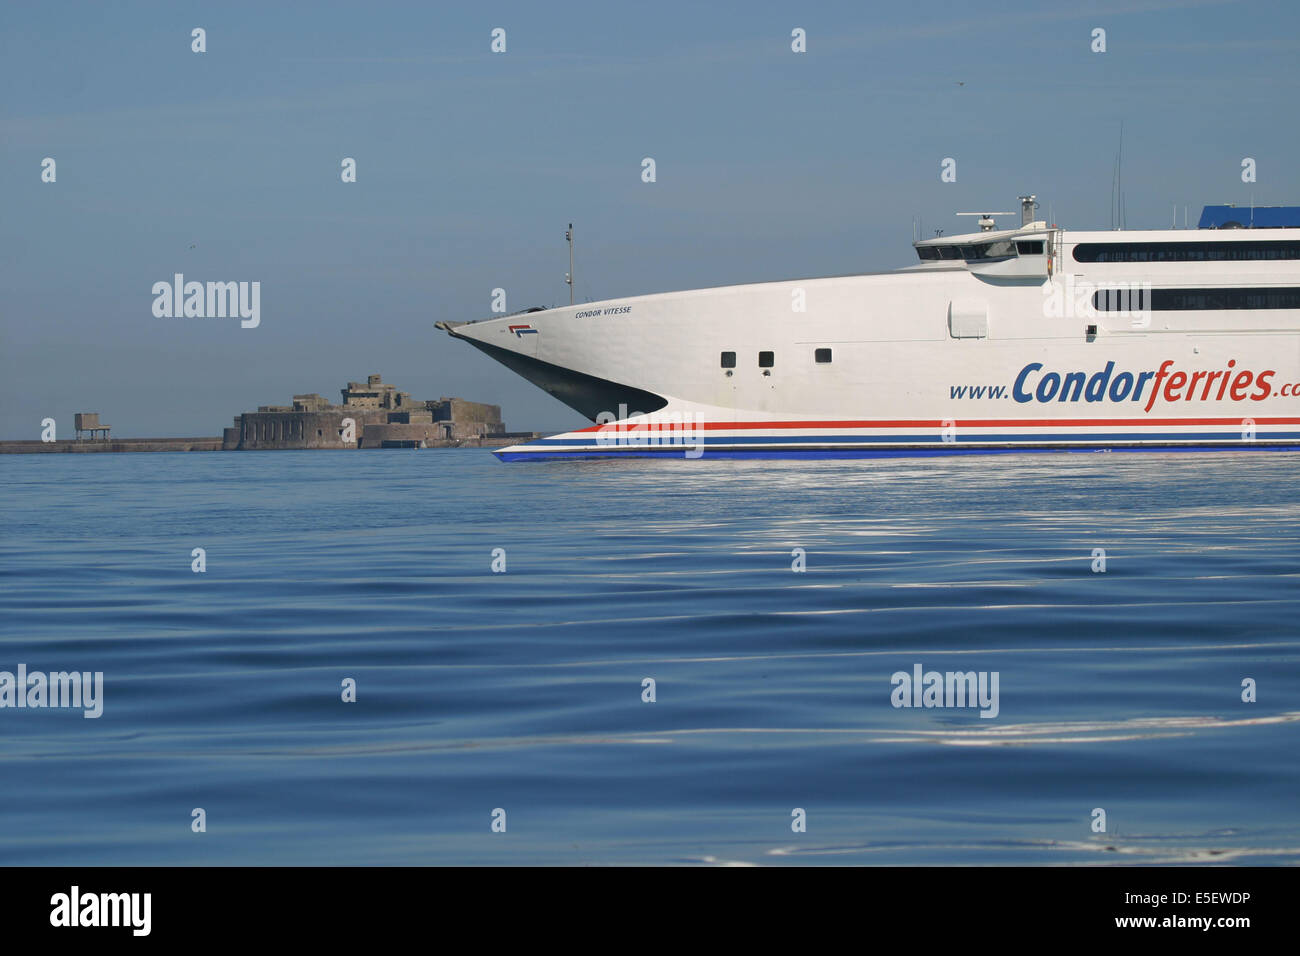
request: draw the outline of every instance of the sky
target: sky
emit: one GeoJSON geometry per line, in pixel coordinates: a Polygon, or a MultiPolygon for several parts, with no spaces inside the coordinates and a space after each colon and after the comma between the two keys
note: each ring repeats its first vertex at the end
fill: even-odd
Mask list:
{"type": "Polygon", "coordinates": [[[377,373],[418,399],[454,396],[500,404],[510,430],[560,431],[584,424],[579,415],[475,350],[435,330],[434,322],[490,317],[493,289],[505,289],[507,310],[568,303],[566,225],[575,223],[577,301],[746,282],[885,270],[913,263],[913,223],[950,234],[975,229],[958,211],[1014,210],[1019,193],[1037,194],[1041,216],[1069,229],[1109,228],[1112,175],[1122,122],[1127,227],[1167,228],[1184,204],[1193,227],[1204,203],[1299,204],[1297,98],[1300,81],[1300,3],[1122,0],[1118,2],[732,3],[266,3],[3,3],[0,18],[0,439],[36,439],[47,416],[70,438],[74,411],[97,411],[118,437],[215,436],[239,413],[315,391],[337,402],[344,383],[377,373]],[[157,318],[152,287],[179,272],[189,281],[260,281],[260,325],[244,329],[236,318],[157,318]],[[956,159],[957,181],[940,181],[943,159],[956,159]],[[1241,182],[1244,157],[1255,159],[1257,181],[1241,182]],[[643,158],[655,159],[656,182],[642,182],[643,158]],[[343,159],[356,160],[356,182],[342,182],[343,159]],[[806,53],[791,50],[793,29],[806,31],[806,53]],[[1094,29],[1105,29],[1106,52],[1092,52],[1094,29]],[[192,51],[194,28],[205,30],[206,52],[192,51]],[[490,49],[496,28],[505,31],[505,53],[490,49]],[[42,181],[44,159],[54,159],[55,182],[42,181]]]}

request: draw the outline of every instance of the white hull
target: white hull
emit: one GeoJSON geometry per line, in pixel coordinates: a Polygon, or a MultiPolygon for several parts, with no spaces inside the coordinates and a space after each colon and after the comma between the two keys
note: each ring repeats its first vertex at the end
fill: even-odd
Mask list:
{"type": "MultiPolygon", "coordinates": [[[[1073,252],[1119,243],[1259,242],[1300,244],[1300,229],[1070,233],[1032,224],[1022,229],[935,240],[917,246],[985,242],[1005,236],[1043,252],[986,262],[934,261],[891,273],[788,281],[641,296],[442,326],[509,365],[602,425],[504,449],[501,458],[671,455],[676,457],[919,454],[1042,449],[1300,447],[1300,309],[1267,305],[1293,305],[1288,291],[1300,286],[1300,258],[1193,262],[1079,262],[1073,252]],[[1095,310],[1093,291],[1147,286],[1162,291],[1155,308],[1095,310]],[[1170,308],[1169,291],[1273,292],[1273,299],[1230,300],[1221,310],[1202,297],[1193,308],[1170,308]]],[[[1151,305],[1151,298],[1118,300],[1118,305],[1151,305]]]]}

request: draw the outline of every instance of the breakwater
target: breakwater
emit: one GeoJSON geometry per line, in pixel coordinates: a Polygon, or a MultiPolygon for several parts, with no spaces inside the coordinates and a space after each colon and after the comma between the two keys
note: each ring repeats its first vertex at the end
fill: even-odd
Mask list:
{"type": "Polygon", "coordinates": [[[45,453],[88,453],[111,452],[217,451],[222,450],[223,441],[222,437],[201,437],[197,438],[150,438],[95,440],[63,440],[48,442],[37,440],[0,441],[0,454],[45,453]]]}

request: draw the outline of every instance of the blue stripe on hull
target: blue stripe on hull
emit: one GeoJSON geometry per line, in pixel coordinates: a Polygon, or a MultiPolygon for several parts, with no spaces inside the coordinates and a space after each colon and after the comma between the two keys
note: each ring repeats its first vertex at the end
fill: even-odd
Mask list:
{"type": "MultiPolygon", "coordinates": [[[[838,459],[931,457],[965,455],[1051,453],[1148,452],[1201,452],[1300,451],[1300,445],[1257,441],[1206,445],[1162,444],[1095,445],[986,447],[870,448],[790,448],[718,449],[707,452],[697,460],[718,459],[838,459]]],[[[669,458],[684,459],[684,449],[679,447],[641,448],[618,450],[582,449],[568,452],[553,450],[494,452],[502,461],[632,458],[669,458]]]]}

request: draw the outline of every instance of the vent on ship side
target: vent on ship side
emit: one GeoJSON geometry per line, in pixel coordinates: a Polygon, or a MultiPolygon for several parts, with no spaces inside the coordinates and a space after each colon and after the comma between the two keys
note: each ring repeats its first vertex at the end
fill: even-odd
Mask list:
{"type": "Polygon", "coordinates": [[[987,303],[981,301],[969,300],[955,300],[950,302],[948,319],[950,335],[954,339],[971,338],[986,338],[989,332],[987,303]]]}

